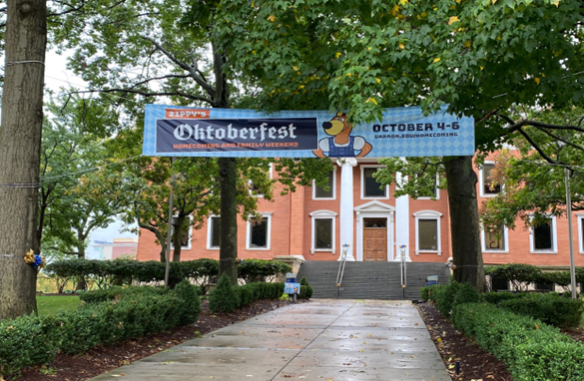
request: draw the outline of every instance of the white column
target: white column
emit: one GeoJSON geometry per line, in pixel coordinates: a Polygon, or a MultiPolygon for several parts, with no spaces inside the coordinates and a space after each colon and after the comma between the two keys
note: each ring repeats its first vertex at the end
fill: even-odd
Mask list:
{"type": "Polygon", "coordinates": [[[354,158],[342,158],[337,161],[337,163],[341,168],[340,210],[340,238],[341,250],[345,250],[344,244],[347,244],[346,259],[348,261],[355,261],[354,252],[354,244],[353,240],[354,234],[354,211],[353,194],[354,190],[353,183],[353,169],[357,164],[357,160],[354,158]]]}
{"type": "MultiPolygon", "coordinates": [[[[396,198],[396,207],[395,220],[396,232],[395,261],[401,261],[401,254],[402,250],[400,246],[405,245],[405,260],[409,262],[411,261],[410,255],[409,226],[410,219],[409,212],[409,196],[406,195],[396,198]]],[[[401,184],[403,180],[402,175],[399,171],[396,175],[396,183],[401,184]]]]}

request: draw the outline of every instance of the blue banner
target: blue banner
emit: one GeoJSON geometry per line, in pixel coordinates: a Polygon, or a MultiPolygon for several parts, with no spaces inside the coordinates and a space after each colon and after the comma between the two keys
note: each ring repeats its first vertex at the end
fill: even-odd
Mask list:
{"type": "Polygon", "coordinates": [[[475,155],[473,118],[459,118],[445,113],[444,109],[437,113],[424,116],[419,107],[387,109],[381,121],[354,125],[348,122],[347,115],[341,112],[334,114],[324,111],[283,111],[268,115],[251,110],[213,109],[158,105],[146,105],[143,154],[149,156],[251,157],[364,157],[373,158],[394,157],[475,155]]]}

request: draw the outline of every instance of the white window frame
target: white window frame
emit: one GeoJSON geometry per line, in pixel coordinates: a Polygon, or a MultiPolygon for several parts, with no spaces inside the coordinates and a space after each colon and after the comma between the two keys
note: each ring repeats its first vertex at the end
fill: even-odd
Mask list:
{"type": "Polygon", "coordinates": [[[319,210],[314,212],[310,213],[311,219],[311,254],[314,254],[316,252],[330,252],[334,255],[336,252],[335,246],[336,236],[335,232],[336,226],[336,219],[337,213],[333,212],[329,210],[319,210]],[[316,219],[332,219],[332,245],[331,249],[316,249],[315,247],[316,231],[316,219]]]}
{"type": "MultiPolygon", "coordinates": [[[[436,180],[435,184],[436,190],[436,195],[435,200],[439,200],[440,198],[440,189],[438,188],[439,182],[439,177],[437,173],[436,176],[436,180]]],[[[418,197],[418,200],[432,200],[432,197],[418,197]]]]}
{"type": "MultiPolygon", "coordinates": [[[[557,233],[556,216],[550,215],[546,215],[547,218],[551,218],[552,222],[552,241],[553,239],[552,246],[553,246],[552,250],[535,250],[534,245],[535,244],[534,237],[534,231],[533,227],[529,227],[530,235],[530,254],[558,254],[557,247],[557,233]]],[[[530,220],[532,220],[534,216],[530,216],[530,220]]]]}
{"type": "MultiPolygon", "coordinates": [[[[192,248],[192,232],[193,228],[192,224],[193,216],[191,215],[189,215],[190,223],[189,232],[189,236],[188,245],[186,246],[182,246],[181,244],[181,251],[187,250],[191,250],[192,248]]],[[[174,245],[172,241],[171,242],[171,250],[174,250],[174,245]]],[[[174,214],[173,219],[179,216],[174,214]]]]}
{"type": "Polygon", "coordinates": [[[212,246],[212,221],[211,223],[212,218],[219,218],[222,216],[218,215],[211,215],[208,217],[207,224],[207,244],[206,246],[207,250],[218,250],[221,248],[218,246],[212,246]]]}
{"type": "MultiPolygon", "coordinates": [[[[483,169],[483,165],[480,165],[479,167],[478,165],[479,173],[479,191],[480,197],[495,197],[499,194],[503,192],[504,188],[503,184],[500,184],[500,192],[498,193],[484,193],[484,182],[483,169]]],[[[497,163],[493,161],[484,161],[484,163],[482,164],[489,164],[494,165],[497,163]]]]}
{"type": "Polygon", "coordinates": [[[486,242],[485,231],[484,227],[482,227],[481,232],[481,238],[482,252],[487,253],[509,253],[509,247],[508,228],[507,226],[503,226],[504,229],[503,234],[504,242],[505,246],[503,250],[497,249],[488,249],[486,246],[486,242]]]}
{"type": "Polygon", "coordinates": [[[386,200],[390,198],[390,192],[389,185],[386,185],[386,189],[385,190],[386,196],[384,197],[375,197],[365,196],[365,179],[364,175],[366,167],[367,168],[385,168],[385,166],[383,165],[361,165],[360,168],[360,174],[361,172],[360,181],[360,198],[363,200],[386,200]]]}
{"type": "Polygon", "coordinates": [[[577,214],[576,214],[578,221],[578,235],[577,233],[579,244],[579,252],[580,254],[584,254],[584,234],[582,230],[583,229],[584,221],[584,215],[583,213],[579,213],[577,214]]]}
{"type": "Polygon", "coordinates": [[[419,253],[435,253],[439,256],[443,255],[442,254],[441,245],[441,220],[442,214],[436,211],[430,210],[423,210],[417,212],[413,214],[415,218],[415,243],[416,247],[415,254],[419,256],[419,253]],[[433,219],[437,220],[437,250],[419,250],[419,222],[420,218],[425,220],[429,219],[433,219]]]}
{"type": "Polygon", "coordinates": [[[336,167],[332,170],[333,176],[332,185],[331,190],[332,188],[332,197],[317,197],[316,194],[317,184],[316,186],[315,180],[313,180],[312,185],[312,199],[315,200],[336,200],[336,171],[337,173],[336,167]]]}
{"type": "Polygon", "coordinates": [[[259,248],[251,247],[251,228],[252,228],[250,219],[255,216],[251,214],[246,222],[246,250],[251,251],[264,251],[271,250],[271,232],[272,212],[262,212],[258,214],[263,218],[267,218],[266,248],[259,248]]]}

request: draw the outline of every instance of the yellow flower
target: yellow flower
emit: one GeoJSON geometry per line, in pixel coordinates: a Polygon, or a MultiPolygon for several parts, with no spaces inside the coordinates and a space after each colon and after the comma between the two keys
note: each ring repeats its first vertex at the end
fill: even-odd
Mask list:
{"type": "Polygon", "coordinates": [[[438,57],[434,59],[433,62],[436,63],[440,61],[440,58],[438,57]]]}

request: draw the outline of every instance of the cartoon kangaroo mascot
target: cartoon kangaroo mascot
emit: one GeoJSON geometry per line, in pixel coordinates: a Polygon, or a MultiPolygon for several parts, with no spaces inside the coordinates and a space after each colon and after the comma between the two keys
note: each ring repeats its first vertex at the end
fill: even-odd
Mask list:
{"type": "Polygon", "coordinates": [[[372,147],[362,136],[350,136],[353,126],[347,122],[348,116],[344,113],[340,112],[329,121],[323,123],[324,131],[332,138],[326,138],[319,140],[318,148],[312,152],[318,157],[364,157],[371,151],[372,147]]]}

